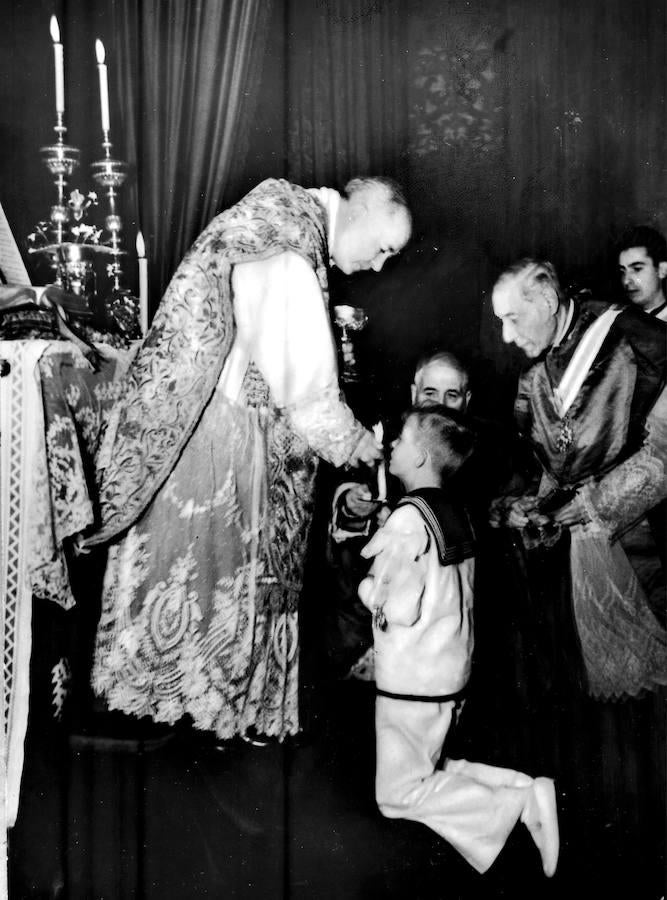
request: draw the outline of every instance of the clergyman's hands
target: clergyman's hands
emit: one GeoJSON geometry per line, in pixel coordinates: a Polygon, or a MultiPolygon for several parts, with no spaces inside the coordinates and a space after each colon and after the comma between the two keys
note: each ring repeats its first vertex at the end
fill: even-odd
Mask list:
{"type": "Polygon", "coordinates": [[[348,461],[348,465],[356,467],[361,463],[371,466],[383,456],[383,447],[370,431],[365,431],[357,446],[348,461]]]}
{"type": "Polygon", "coordinates": [[[539,499],[533,495],[526,495],[519,497],[506,496],[493,501],[489,511],[489,521],[492,526],[497,528],[505,526],[512,528],[523,529],[530,526],[540,528],[551,525],[562,527],[569,527],[589,521],[589,517],[581,500],[576,496],[559,508],[547,515],[539,511],[539,499]]]}
{"type": "Polygon", "coordinates": [[[532,495],[525,495],[513,501],[509,507],[507,517],[507,526],[514,528],[523,528],[530,524],[539,526],[544,525],[549,521],[549,517],[539,513],[537,508],[538,504],[538,498],[532,495]]]}
{"type": "Polygon", "coordinates": [[[376,510],[380,502],[372,499],[372,495],[368,487],[362,484],[351,486],[344,494],[343,501],[345,511],[355,518],[369,518],[376,510]]]}
{"type": "Polygon", "coordinates": [[[489,522],[493,528],[506,527],[521,529],[530,524],[539,526],[545,524],[549,521],[549,517],[539,513],[537,508],[539,500],[535,495],[525,495],[521,496],[511,495],[498,498],[492,502],[489,512],[489,522]]]}
{"type": "Polygon", "coordinates": [[[560,508],[553,515],[553,520],[563,526],[570,527],[574,525],[587,523],[590,519],[580,499],[575,496],[571,501],[560,508]]]}

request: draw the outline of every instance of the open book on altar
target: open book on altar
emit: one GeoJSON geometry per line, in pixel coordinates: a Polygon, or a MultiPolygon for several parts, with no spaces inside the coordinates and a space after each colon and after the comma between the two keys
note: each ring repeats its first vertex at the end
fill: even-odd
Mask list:
{"type": "MultiPolygon", "coordinates": [[[[10,340],[39,337],[48,339],[63,335],[62,320],[55,307],[61,307],[63,311],[79,319],[89,319],[92,315],[85,298],[65,291],[58,285],[33,287],[32,283],[5,213],[0,203],[0,340],[10,340]]],[[[72,340],[71,331],[67,330],[67,336],[72,340]]]]}
{"type": "Polygon", "coordinates": [[[1,204],[0,205],[0,278],[3,284],[28,285],[32,284],[10,226],[1,204]]]}

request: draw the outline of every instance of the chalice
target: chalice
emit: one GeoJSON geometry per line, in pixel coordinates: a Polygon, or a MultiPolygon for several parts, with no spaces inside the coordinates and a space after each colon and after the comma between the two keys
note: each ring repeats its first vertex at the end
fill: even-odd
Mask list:
{"type": "Polygon", "coordinates": [[[345,305],[336,305],[334,309],[334,323],[341,331],[341,348],[343,362],[341,376],[341,380],[345,382],[358,382],[359,378],[353,343],[349,332],[359,332],[367,325],[368,317],[363,309],[345,305]]]}

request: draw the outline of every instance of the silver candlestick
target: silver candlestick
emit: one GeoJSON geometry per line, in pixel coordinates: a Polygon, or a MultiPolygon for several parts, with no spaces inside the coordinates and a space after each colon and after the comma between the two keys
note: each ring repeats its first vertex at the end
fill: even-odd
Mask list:
{"type": "Polygon", "coordinates": [[[54,127],[57,137],[56,143],[39,149],[47,168],[55,178],[55,182],[57,193],[57,204],[51,207],[50,219],[55,230],[56,243],[62,243],[64,227],[69,218],[64,199],[64,190],[68,180],[79,164],[80,150],[64,143],[64,136],[68,130],[63,123],[63,112],[57,112],[57,123],[54,127]]]}
{"type": "Polygon", "coordinates": [[[97,203],[97,195],[91,192],[86,196],[76,189],[70,193],[69,199],[65,199],[65,189],[69,179],[79,164],[80,150],[63,142],[67,130],[63,123],[63,113],[57,110],[56,143],[39,148],[45,165],[54,178],[58,202],[50,209],[49,220],[38,223],[33,233],[28,236],[29,252],[45,256],[54,272],[54,283],[70,293],[80,296],[88,303],[95,296],[95,258],[100,253],[109,253],[111,249],[98,245],[101,230],[83,221],[88,208],[97,203]]]}
{"type": "Polygon", "coordinates": [[[31,236],[32,242],[37,245],[29,248],[29,253],[39,253],[47,256],[55,273],[54,283],[70,292],[86,296],[91,290],[90,278],[93,264],[88,260],[82,247],[65,239],[70,218],[71,204],[65,201],[65,188],[74,171],[79,166],[80,150],[65,143],[64,139],[67,129],[63,122],[63,112],[56,111],[57,122],[54,127],[57,137],[56,143],[40,148],[40,152],[47,170],[54,176],[57,198],[56,204],[51,207],[48,222],[39,223],[35,234],[31,236]]]}
{"type": "Polygon", "coordinates": [[[105,189],[109,212],[105,219],[105,226],[110,235],[108,248],[112,259],[107,265],[107,274],[111,280],[111,289],[105,301],[105,306],[108,312],[116,321],[124,335],[132,340],[140,335],[139,315],[139,301],[122,283],[122,274],[121,257],[126,254],[121,245],[122,221],[116,207],[117,191],[127,179],[129,167],[127,163],[112,157],[108,129],[104,129],[103,137],[104,158],[91,164],[93,179],[105,189]]]}
{"type": "Polygon", "coordinates": [[[117,213],[116,204],[117,190],[126,180],[129,166],[124,162],[111,157],[111,144],[108,131],[104,131],[103,147],[105,152],[105,157],[91,164],[93,179],[99,184],[105,188],[109,206],[109,213],[105,219],[105,226],[110,234],[109,248],[113,259],[107,266],[107,272],[112,281],[112,293],[118,293],[122,292],[121,283],[122,269],[120,263],[120,256],[125,254],[121,247],[120,233],[122,230],[122,222],[120,217],[117,213]]]}

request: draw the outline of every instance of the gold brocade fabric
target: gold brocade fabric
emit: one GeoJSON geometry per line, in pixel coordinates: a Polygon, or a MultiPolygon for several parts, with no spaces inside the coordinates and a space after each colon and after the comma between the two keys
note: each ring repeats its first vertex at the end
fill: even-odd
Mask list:
{"type": "Polygon", "coordinates": [[[110,421],[97,463],[102,526],[88,543],[104,543],[122,534],[141,516],[174,467],[214,391],[235,335],[231,290],[231,275],[234,264],[263,259],[291,249],[306,259],[316,274],[325,304],[328,298],[326,262],[328,258],[324,207],[304,189],[281,180],[270,179],[261,183],[238,203],[215,218],[199,236],[174,275],[126,380],[126,394],[110,421]]]}
{"type": "Polygon", "coordinates": [[[268,181],[210,224],[178,269],[130,375],[128,391],[108,427],[106,444],[100,455],[103,530],[95,540],[117,536],[110,548],[93,670],[93,688],[114,709],[168,723],[189,715],[195,727],[227,739],[250,728],[281,738],[298,731],[298,606],[312,506],[317,453],[341,463],[347,460],[364,431],[341,400],[337,382],[285,410],[277,407],[262,376],[251,361],[238,400],[230,400],[218,380],[234,331],[230,276],[234,264],[297,249],[315,271],[322,293],[315,300],[326,303],[326,246],[323,207],[306,192],[285,182],[268,181]]]}
{"type": "Polygon", "coordinates": [[[250,405],[261,398],[257,371],[251,371],[247,386],[249,404],[232,404],[217,390],[167,482],[145,514],[120,543],[112,546],[106,575],[93,678],[94,689],[105,696],[111,708],[169,723],[189,714],[196,728],[213,731],[225,739],[254,726],[258,731],[283,738],[298,731],[298,643],[297,612],[312,505],[315,457],[275,407],[250,405]]]}
{"type": "Polygon", "coordinates": [[[572,605],[591,695],[605,699],[633,695],[667,683],[667,634],[653,611],[666,609],[665,575],[647,516],[667,497],[667,392],[665,385],[667,337],[664,327],[647,316],[627,309],[616,319],[567,415],[572,438],[565,447],[559,441],[562,425],[553,391],[588,325],[595,319],[595,309],[584,305],[567,339],[522,376],[515,409],[521,429],[531,438],[545,470],[541,490],[574,488],[589,523],[571,529],[570,572],[562,574],[571,584],[572,605]]]}

